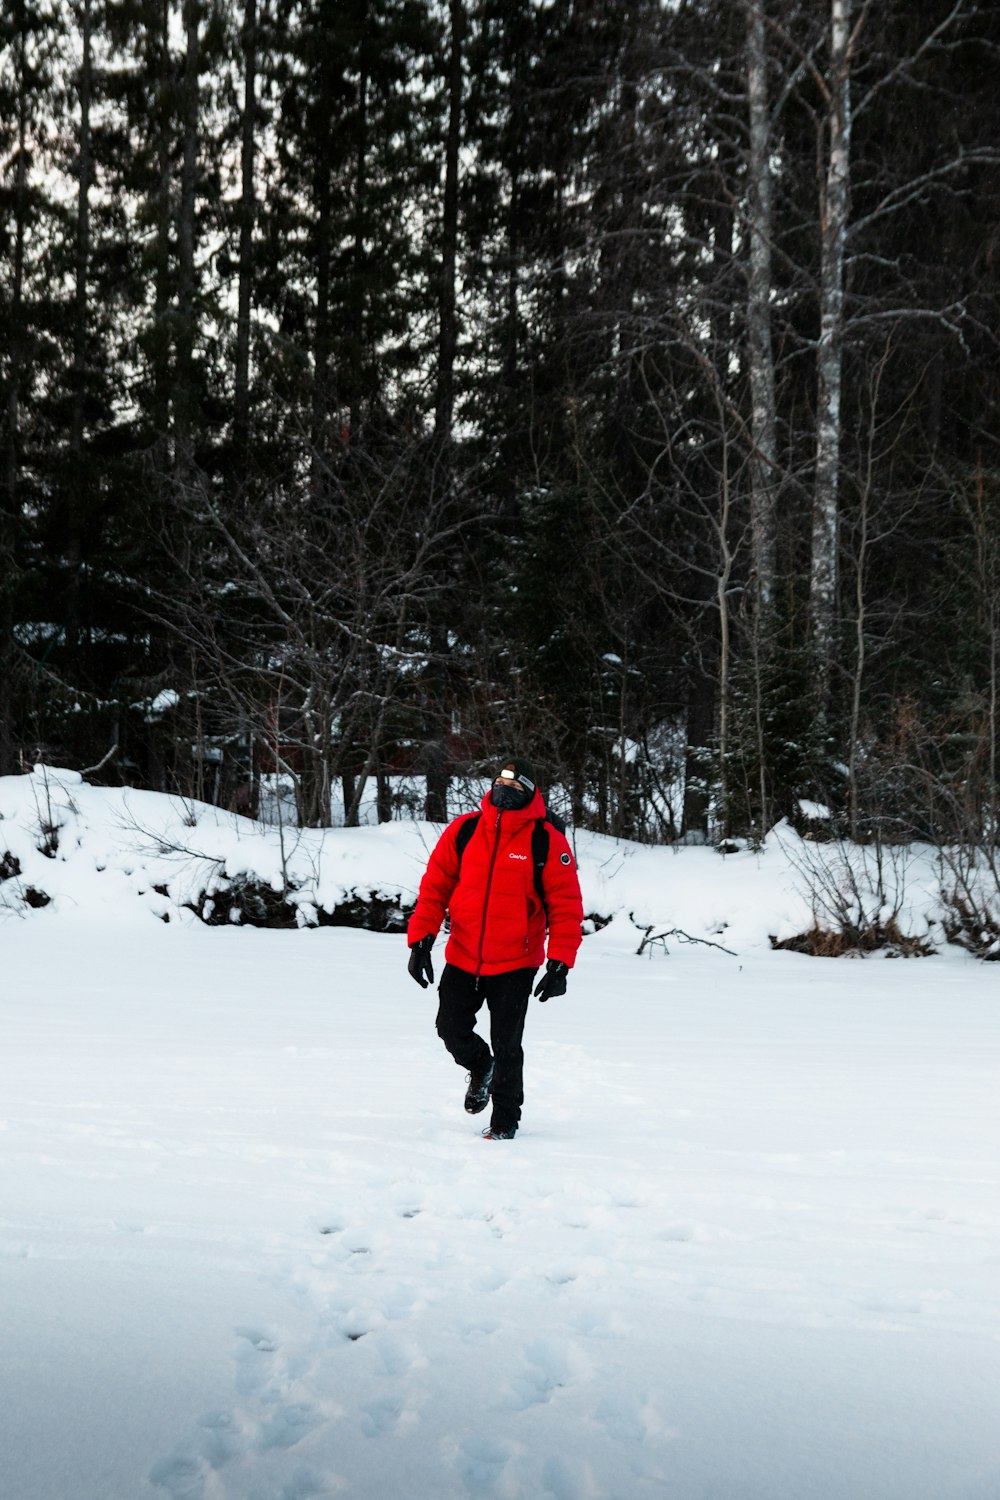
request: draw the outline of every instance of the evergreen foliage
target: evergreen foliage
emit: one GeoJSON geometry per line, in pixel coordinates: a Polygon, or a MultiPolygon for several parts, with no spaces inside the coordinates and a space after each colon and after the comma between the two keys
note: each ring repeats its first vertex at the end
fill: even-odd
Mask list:
{"type": "Polygon", "coordinates": [[[1000,652],[1000,537],[997,9],[983,0],[903,0],[867,9],[844,0],[633,0],[244,0],[235,8],[210,0],[0,0],[0,773],[44,757],[251,806],[260,775],[292,775],[303,822],[325,822],[338,781],[351,819],[370,777],[389,816],[391,770],[426,774],[428,816],[445,816],[449,779],[488,767],[498,743],[528,745],[575,820],[631,838],[760,836],[807,798],[852,836],[943,835],[994,809],[1000,652]],[[815,517],[833,503],[836,552],[820,565],[815,517]],[[844,7],[851,28],[846,53],[834,44],[844,7]],[[765,110],[751,119],[750,76],[765,110]]]}

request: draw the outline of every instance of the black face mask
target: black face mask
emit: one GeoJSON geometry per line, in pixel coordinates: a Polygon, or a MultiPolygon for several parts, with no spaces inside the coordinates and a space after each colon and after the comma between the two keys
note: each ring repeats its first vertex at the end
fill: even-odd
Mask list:
{"type": "Polygon", "coordinates": [[[531,800],[533,794],[525,789],[521,789],[508,785],[498,783],[493,785],[491,792],[491,803],[500,810],[520,810],[526,807],[531,800]]]}

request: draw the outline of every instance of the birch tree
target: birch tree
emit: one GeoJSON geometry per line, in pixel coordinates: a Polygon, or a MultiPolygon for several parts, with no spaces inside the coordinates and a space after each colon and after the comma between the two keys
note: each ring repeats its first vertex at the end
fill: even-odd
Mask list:
{"type": "MultiPolygon", "coordinates": [[[[447,45],[445,52],[443,187],[440,214],[440,262],[437,292],[438,325],[433,438],[435,461],[431,477],[434,487],[443,492],[447,502],[453,502],[456,467],[453,441],[459,320],[458,305],[458,273],[460,205],[460,159],[464,94],[464,54],[467,20],[464,0],[450,0],[447,45]]],[[[441,823],[447,820],[450,777],[449,735],[453,724],[449,664],[449,621],[440,617],[431,626],[427,669],[423,687],[429,710],[422,761],[426,776],[425,818],[441,823]]],[[[445,569],[454,565],[451,559],[441,559],[445,569]]]]}
{"type": "Polygon", "coordinates": [[[776,389],[772,339],[773,257],[774,224],[773,219],[772,113],[768,85],[769,51],[764,0],[746,0],[746,40],[748,124],[748,256],[746,321],[750,398],[750,459],[752,572],[749,605],[749,644],[752,666],[760,833],[766,833],[770,825],[768,771],[769,755],[764,726],[766,677],[774,628],[773,613],[776,567],[776,494],[778,474],[776,389]]]}
{"type": "Polygon", "coordinates": [[[749,120],[748,183],[748,223],[749,255],[747,313],[747,337],[751,400],[751,435],[753,450],[751,463],[753,572],[758,616],[763,620],[772,602],[775,577],[775,536],[774,499],[777,458],[775,384],[771,329],[773,217],[772,139],[768,83],[768,53],[764,0],[746,0],[747,93],[749,120]]]}
{"type": "Polygon", "coordinates": [[[245,454],[250,428],[250,380],[251,324],[255,276],[254,259],[254,241],[257,208],[255,170],[256,166],[257,66],[259,42],[256,0],[245,0],[240,45],[243,61],[243,91],[240,148],[241,191],[240,196],[238,264],[238,300],[234,382],[233,437],[237,455],[245,454]]]}
{"type": "Polygon", "coordinates": [[[178,265],[176,311],[176,361],[174,395],[175,461],[182,475],[186,475],[193,461],[193,433],[196,404],[194,352],[197,328],[195,307],[196,285],[196,200],[198,155],[202,140],[200,132],[201,0],[184,0],[182,15],[185,43],[181,80],[181,132],[182,140],[180,186],[177,222],[178,265]]]}
{"type": "Polygon", "coordinates": [[[851,29],[852,0],[831,0],[829,31],[829,59],[824,81],[826,158],[820,189],[819,222],[821,245],[819,283],[819,333],[816,358],[817,385],[815,485],[814,489],[810,594],[812,634],[817,667],[817,693],[821,711],[828,707],[830,676],[836,644],[838,574],[838,505],[843,367],[845,266],[850,200],[851,104],[851,63],[857,35],[866,13],[863,8],[857,27],[851,29]]]}

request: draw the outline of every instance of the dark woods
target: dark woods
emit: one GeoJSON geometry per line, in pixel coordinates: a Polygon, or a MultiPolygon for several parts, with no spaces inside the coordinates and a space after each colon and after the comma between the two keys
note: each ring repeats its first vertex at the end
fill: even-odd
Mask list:
{"type": "Polygon", "coordinates": [[[311,0],[0,0],[0,773],[41,758],[253,809],[260,774],[292,778],[301,821],[321,826],[341,804],[350,822],[374,783],[382,817],[397,811],[396,772],[426,777],[426,813],[443,817],[449,783],[511,745],[527,748],[578,823],[630,837],[758,837],[805,799],[829,806],[846,834],[930,835],[991,826],[996,795],[1000,634],[1000,94],[1000,8],[981,0],[311,0]]]}

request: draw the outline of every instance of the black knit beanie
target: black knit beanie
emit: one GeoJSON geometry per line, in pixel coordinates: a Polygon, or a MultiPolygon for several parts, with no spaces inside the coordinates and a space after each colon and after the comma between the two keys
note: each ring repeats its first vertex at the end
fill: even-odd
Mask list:
{"type": "Polygon", "coordinates": [[[533,792],[537,789],[532,764],[526,759],[512,755],[501,762],[501,769],[508,768],[513,769],[516,779],[528,790],[533,792]]]}

